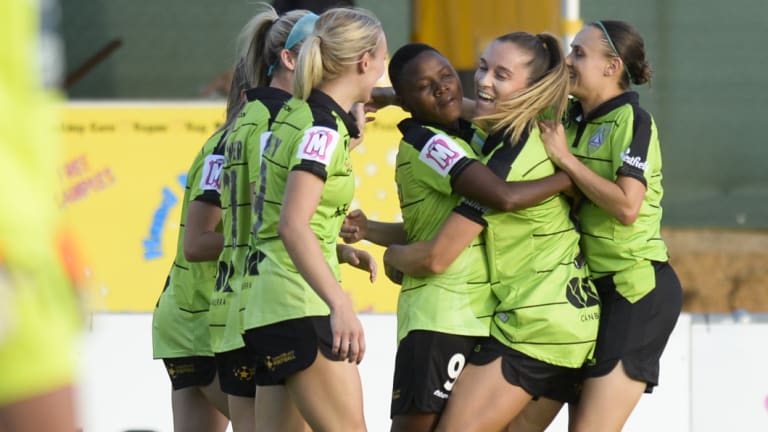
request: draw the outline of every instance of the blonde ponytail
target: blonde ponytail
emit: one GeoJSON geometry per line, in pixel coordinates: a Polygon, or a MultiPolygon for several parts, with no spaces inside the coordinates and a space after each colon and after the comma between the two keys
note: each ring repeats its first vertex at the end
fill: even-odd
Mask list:
{"type": "Polygon", "coordinates": [[[523,50],[531,53],[532,59],[528,64],[529,74],[528,87],[515,94],[509,99],[498,103],[498,113],[477,118],[476,121],[488,128],[493,132],[503,131],[510,135],[513,143],[518,141],[524,132],[529,131],[534,127],[537,120],[545,118],[559,120],[564,116],[569,90],[569,78],[560,41],[556,36],[546,33],[535,35],[524,32],[515,32],[497,38],[493,43],[513,43],[523,50]]]}
{"type": "Polygon", "coordinates": [[[334,79],[343,75],[351,65],[355,65],[366,52],[374,53],[383,33],[380,21],[371,13],[362,9],[352,8],[333,8],[323,13],[315,23],[314,33],[306,38],[298,57],[294,78],[294,95],[303,99],[307,98],[313,88],[318,86],[321,82],[334,79]]]}

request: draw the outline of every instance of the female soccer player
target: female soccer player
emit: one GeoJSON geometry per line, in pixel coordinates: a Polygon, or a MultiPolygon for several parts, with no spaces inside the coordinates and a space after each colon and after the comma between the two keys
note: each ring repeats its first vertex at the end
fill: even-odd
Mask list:
{"type": "Polygon", "coordinates": [[[650,392],[658,383],[660,358],[679,315],[682,304],[682,291],[678,278],[669,263],[666,246],[660,235],[662,187],[662,161],[655,122],[650,114],[640,107],[637,93],[630,91],[631,84],[640,85],[650,81],[652,71],[646,60],[643,39],[635,28],[623,21],[596,21],[582,29],[573,40],[571,52],[566,60],[576,103],[571,107],[564,135],[562,126],[549,123],[541,124],[547,151],[554,163],[569,174],[586,198],[577,212],[582,231],[582,246],[602,303],[602,310],[596,353],[596,363],[586,368],[586,378],[580,400],[571,421],[575,431],[612,431],[621,429],[644,392],[650,392]]]}
{"type": "Polygon", "coordinates": [[[244,315],[245,341],[256,362],[256,419],[259,430],[287,430],[286,419],[295,417],[289,412],[295,406],[313,430],[365,431],[360,380],[356,364],[362,360],[365,349],[363,330],[349,297],[340,287],[336,238],[352,197],[354,186],[349,150],[353,140],[360,137],[360,125],[350,114],[353,104],[367,102],[376,81],[383,75],[386,55],[386,40],[379,20],[364,10],[338,8],[324,12],[315,23],[315,29],[302,43],[294,74],[294,98],[285,105],[275,120],[270,136],[264,141],[253,216],[255,237],[252,246],[260,252],[254,263],[259,275],[253,278],[244,315]]]}

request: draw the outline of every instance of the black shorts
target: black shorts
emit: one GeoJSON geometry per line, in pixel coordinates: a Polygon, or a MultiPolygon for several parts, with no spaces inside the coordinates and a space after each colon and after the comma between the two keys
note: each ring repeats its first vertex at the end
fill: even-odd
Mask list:
{"type": "Polygon", "coordinates": [[[255,368],[252,362],[252,358],[245,347],[221,353],[216,353],[215,357],[217,369],[219,375],[220,387],[225,394],[243,397],[255,397],[255,393],[256,385],[254,381],[255,368]]]}
{"type": "Polygon", "coordinates": [[[492,337],[481,339],[469,360],[474,365],[486,365],[501,357],[501,372],[507,382],[523,389],[532,396],[534,400],[543,397],[562,402],[573,402],[577,400],[581,387],[580,368],[569,368],[550,364],[531,357],[507,346],[492,337]]]}
{"type": "Polygon", "coordinates": [[[594,283],[602,302],[601,315],[595,355],[596,364],[584,367],[585,378],[603,376],[611,372],[620,359],[628,376],[636,380],[647,382],[645,393],[651,393],[654,386],[658,385],[660,357],[675,326],[682,307],[682,287],[673,269],[668,263],[654,262],[656,281],[656,287],[642,298],[634,303],[628,301],[619,294],[611,276],[595,279],[594,283]]]}
{"type": "Polygon", "coordinates": [[[413,413],[442,413],[456,380],[466,364],[466,360],[477,342],[477,337],[454,335],[430,331],[417,330],[409,333],[400,343],[397,349],[391,407],[391,417],[413,413]]]}
{"type": "Polygon", "coordinates": [[[197,356],[192,357],[166,358],[163,359],[166,369],[171,381],[173,390],[177,390],[189,387],[198,386],[205,386],[211,384],[216,375],[216,366],[214,357],[197,356]]]}
{"type": "Polygon", "coordinates": [[[255,383],[260,386],[275,385],[284,385],[288,377],[309,367],[314,363],[318,350],[329,360],[341,361],[340,357],[333,354],[332,349],[333,336],[330,324],[330,316],[312,316],[283,321],[265,326],[246,330],[243,336],[247,349],[255,366],[255,383]]]}

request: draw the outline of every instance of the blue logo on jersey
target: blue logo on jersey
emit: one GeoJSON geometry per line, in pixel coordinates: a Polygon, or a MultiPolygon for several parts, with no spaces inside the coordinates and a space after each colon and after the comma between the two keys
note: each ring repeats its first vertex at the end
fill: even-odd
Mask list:
{"type": "Polygon", "coordinates": [[[602,125],[597,131],[588,141],[588,155],[592,156],[591,155],[598,151],[598,150],[602,145],[607,137],[610,131],[610,126],[606,125],[602,125]]]}

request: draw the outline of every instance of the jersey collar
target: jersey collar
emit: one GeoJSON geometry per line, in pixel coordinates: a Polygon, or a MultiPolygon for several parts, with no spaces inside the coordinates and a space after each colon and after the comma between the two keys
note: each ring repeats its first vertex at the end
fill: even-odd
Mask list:
{"type": "Polygon", "coordinates": [[[632,91],[627,91],[604,102],[593,110],[587,118],[583,118],[583,108],[580,103],[576,102],[571,118],[575,119],[579,122],[589,121],[604,116],[622,105],[629,104],[635,106],[639,105],[639,93],[632,91]],[[577,119],[580,115],[583,119],[577,119]]]}
{"type": "Polygon", "coordinates": [[[249,103],[255,100],[274,99],[288,99],[291,97],[290,93],[278,88],[274,87],[257,87],[246,90],[245,94],[249,103]]]}
{"type": "Polygon", "coordinates": [[[451,136],[457,137],[468,143],[470,142],[474,134],[474,129],[471,123],[463,119],[459,119],[455,127],[448,127],[444,125],[432,122],[424,122],[414,119],[417,122],[422,125],[432,127],[442,131],[451,136]]]}
{"type": "Polygon", "coordinates": [[[307,100],[310,104],[323,106],[329,110],[334,112],[341,118],[345,125],[349,134],[353,138],[358,138],[360,135],[360,131],[354,118],[351,114],[345,111],[328,95],[317,89],[313,89],[310,94],[307,100]]]}

